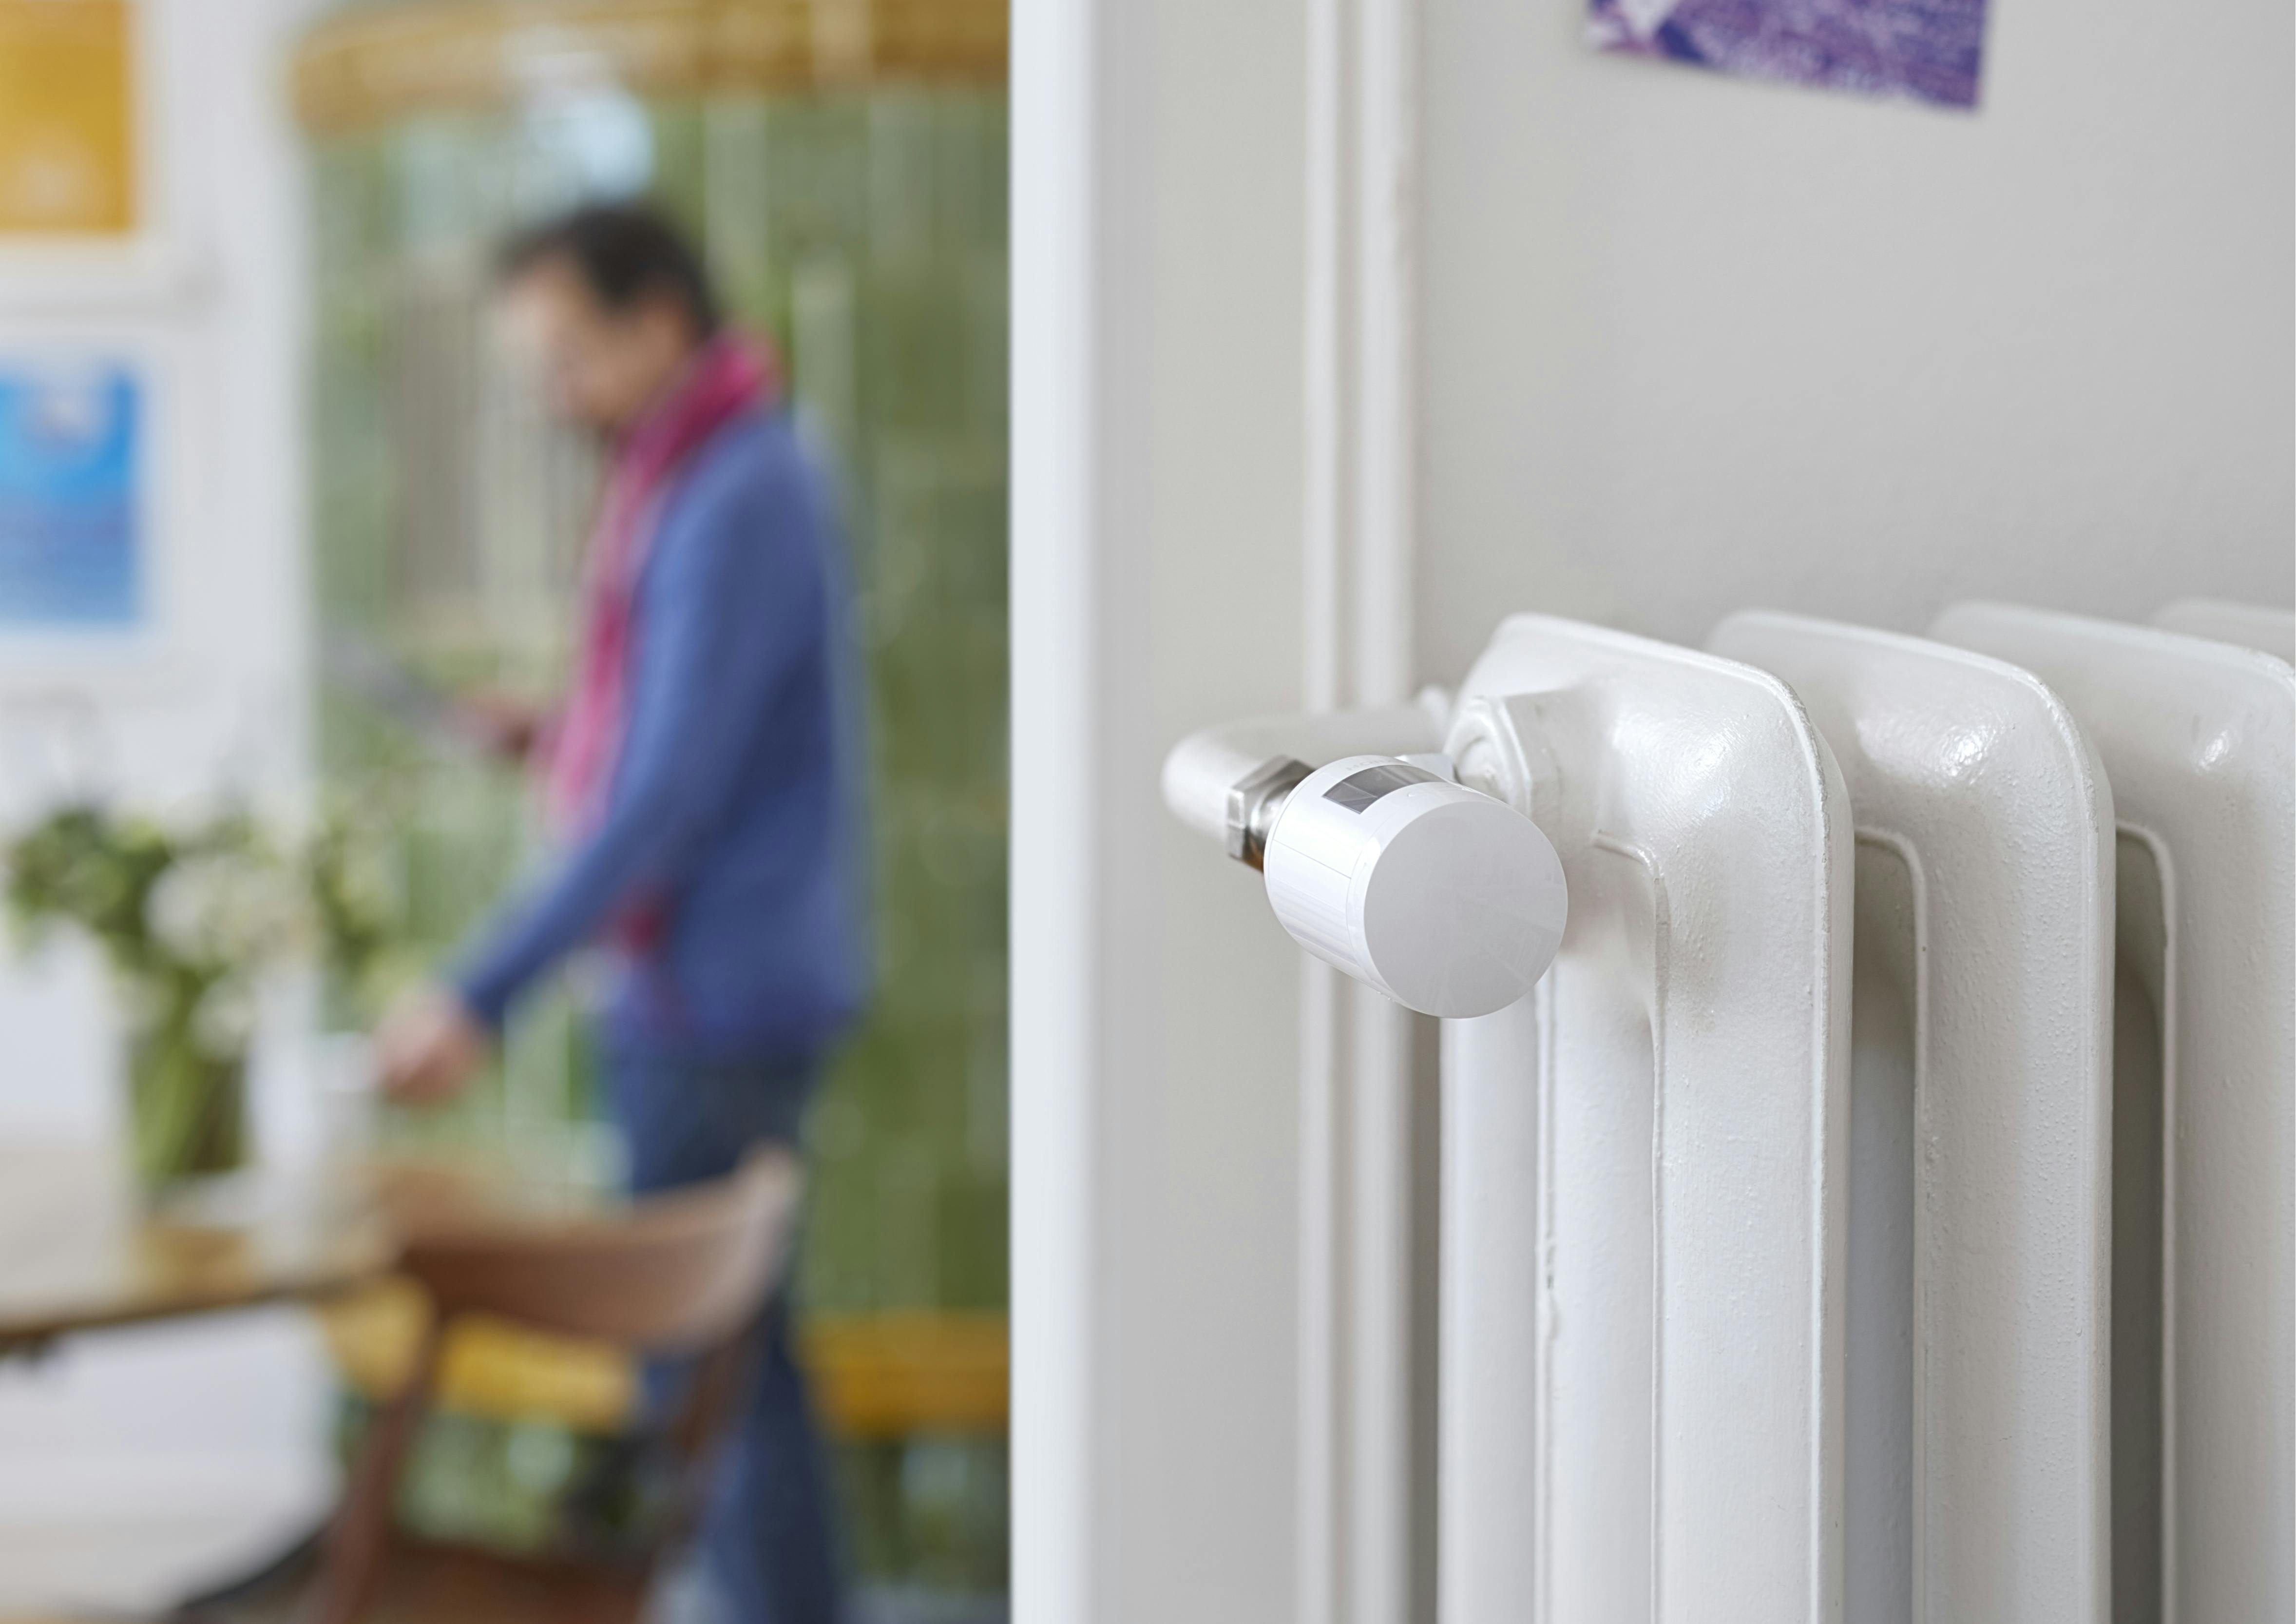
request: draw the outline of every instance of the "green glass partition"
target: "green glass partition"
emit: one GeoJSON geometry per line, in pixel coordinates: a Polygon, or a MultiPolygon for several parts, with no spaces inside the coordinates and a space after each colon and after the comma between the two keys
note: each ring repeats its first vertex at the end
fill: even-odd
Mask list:
{"type": "MultiPolygon", "coordinates": [[[[434,107],[314,135],[311,152],[316,318],[314,540],[322,636],[343,649],[371,644],[440,682],[546,694],[562,672],[596,458],[548,426],[493,357],[486,309],[494,244],[519,225],[587,197],[652,193],[694,230],[736,320],[782,347],[796,405],[839,482],[855,586],[854,631],[868,670],[878,997],[818,1101],[810,1129],[815,1167],[802,1295],[817,1312],[1001,1311],[1005,1301],[1006,135],[1004,92],[994,85],[917,83],[644,95],[588,81],[512,103],[434,107]]],[[[321,702],[324,772],[346,792],[390,800],[414,933],[444,952],[535,850],[526,787],[499,766],[441,751],[339,683],[321,702]]],[[[996,1589],[1003,1579],[1002,1453],[976,1439],[915,1438],[851,1448],[864,1568],[957,1588],[996,1589]]],[[[393,1135],[476,1144],[554,1171],[601,1177],[612,1157],[594,1111],[582,1026],[563,993],[520,1015],[498,1079],[446,1117],[392,1121],[393,1135]]]]}

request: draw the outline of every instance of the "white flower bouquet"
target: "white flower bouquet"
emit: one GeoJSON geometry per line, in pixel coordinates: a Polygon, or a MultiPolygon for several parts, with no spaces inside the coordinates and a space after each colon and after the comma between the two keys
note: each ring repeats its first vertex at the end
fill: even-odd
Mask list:
{"type": "Polygon", "coordinates": [[[119,990],[130,1028],[130,1089],[135,1168],[148,1189],[241,1166],[246,1156],[244,1082],[260,978],[285,961],[320,960],[353,995],[373,983],[398,934],[387,872],[371,855],[377,847],[346,815],[329,816],[303,841],[278,840],[244,813],[228,813],[182,827],[78,804],[57,810],[15,839],[7,850],[6,902],[21,935],[35,939],[61,923],[84,931],[100,945],[119,990]]]}

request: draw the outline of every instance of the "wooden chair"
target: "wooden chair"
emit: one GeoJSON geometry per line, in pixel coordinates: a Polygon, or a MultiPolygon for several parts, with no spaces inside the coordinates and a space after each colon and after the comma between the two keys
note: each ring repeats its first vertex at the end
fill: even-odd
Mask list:
{"type": "Polygon", "coordinates": [[[426,1288],[434,1307],[408,1383],[379,1410],[351,1472],[342,1505],[327,1537],[316,1582],[298,1614],[304,1624],[437,1624],[461,1618],[496,1624],[632,1624],[640,1618],[657,1563],[689,1534],[701,1509],[718,1440],[737,1413],[761,1316],[783,1267],[802,1177],[793,1155],[778,1150],[758,1152],[730,1178],[644,1200],[619,1214],[546,1221],[497,1218],[459,1201],[426,1201],[404,1214],[406,1272],[426,1288]],[[413,1439],[430,1408],[444,1338],[455,1321],[466,1315],[487,1315],[558,1334],[615,1342],[637,1355],[692,1357],[695,1373],[664,1437],[675,1474],[668,1517],[644,1550],[626,1564],[514,1558],[414,1539],[393,1529],[395,1496],[413,1439]]]}

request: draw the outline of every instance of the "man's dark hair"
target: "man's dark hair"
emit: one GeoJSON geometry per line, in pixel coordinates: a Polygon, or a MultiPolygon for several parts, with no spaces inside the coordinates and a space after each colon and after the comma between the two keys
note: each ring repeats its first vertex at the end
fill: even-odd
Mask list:
{"type": "Polygon", "coordinates": [[[530,226],[509,241],[499,256],[498,273],[504,281],[513,280],[546,262],[562,260],[575,271],[606,309],[620,314],[650,299],[667,296],[683,306],[699,337],[714,334],[721,319],[715,292],[701,258],[677,227],[653,208],[642,202],[587,205],[530,226]]]}

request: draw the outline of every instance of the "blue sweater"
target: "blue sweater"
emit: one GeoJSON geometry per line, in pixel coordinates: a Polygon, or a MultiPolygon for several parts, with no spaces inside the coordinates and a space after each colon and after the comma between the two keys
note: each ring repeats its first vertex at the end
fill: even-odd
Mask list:
{"type": "Polygon", "coordinates": [[[486,927],[454,980],[473,1013],[496,1028],[521,991],[641,901],[664,909],[660,935],[642,950],[616,949],[607,1027],[616,1045],[669,1058],[802,1060],[817,1053],[855,1016],[867,990],[857,691],[849,677],[846,604],[831,499],[786,411],[735,418],[695,452],[664,499],[634,594],[633,660],[624,698],[626,726],[603,815],[593,833],[562,856],[540,883],[486,927]]]}

